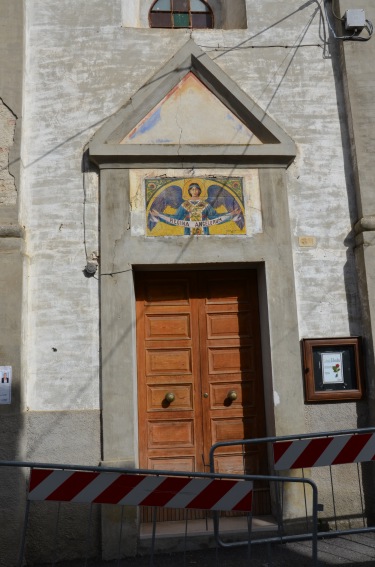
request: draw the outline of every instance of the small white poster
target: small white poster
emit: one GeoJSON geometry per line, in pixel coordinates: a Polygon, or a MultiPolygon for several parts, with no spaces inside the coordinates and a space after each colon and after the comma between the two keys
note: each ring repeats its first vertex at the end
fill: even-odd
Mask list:
{"type": "Polygon", "coordinates": [[[329,352],[327,353],[321,353],[323,376],[323,384],[344,383],[342,364],[342,352],[329,352]]]}
{"type": "Polygon", "coordinates": [[[11,404],[11,395],[12,373],[12,366],[0,366],[0,405],[11,404]]]}

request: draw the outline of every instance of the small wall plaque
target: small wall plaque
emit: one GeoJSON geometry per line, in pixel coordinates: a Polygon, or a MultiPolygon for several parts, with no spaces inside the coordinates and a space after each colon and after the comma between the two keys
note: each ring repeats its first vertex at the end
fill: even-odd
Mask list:
{"type": "Polygon", "coordinates": [[[316,245],[316,237],[312,236],[300,236],[298,239],[299,246],[302,247],[315,247],[316,245]]]}
{"type": "Polygon", "coordinates": [[[346,338],[316,339],[303,339],[302,343],[305,385],[305,402],[338,401],[360,400],[363,396],[361,337],[348,337],[346,338]]]}
{"type": "Polygon", "coordinates": [[[11,404],[11,395],[12,373],[12,366],[0,366],[0,405],[7,405],[11,404]]]}

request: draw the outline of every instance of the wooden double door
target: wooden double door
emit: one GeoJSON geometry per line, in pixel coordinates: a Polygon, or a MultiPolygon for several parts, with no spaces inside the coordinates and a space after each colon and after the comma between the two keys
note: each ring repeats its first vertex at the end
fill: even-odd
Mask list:
{"type": "MultiPolygon", "coordinates": [[[[141,468],[189,471],[209,471],[209,449],[216,442],[265,436],[265,424],[257,284],[256,272],[252,270],[216,271],[140,272],[135,274],[137,313],[138,401],[139,427],[139,456],[141,468]]],[[[267,473],[267,462],[265,448],[256,446],[244,453],[241,447],[220,448],[215,457],[215,470],[228,473],[267,473]]],[[[268,489],[260,487],[255,503],[258,513],[269,513],[268,489]]]]}

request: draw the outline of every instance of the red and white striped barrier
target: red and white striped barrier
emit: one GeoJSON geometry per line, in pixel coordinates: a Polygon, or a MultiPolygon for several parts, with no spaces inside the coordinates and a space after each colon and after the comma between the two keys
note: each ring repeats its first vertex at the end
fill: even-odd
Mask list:
{"type": "Polygon", "coordinates": [[[340,464],[356,463],[375,460],[375,434],[371,433],[351,435],[343,435],[310,439],[305,439],[294,441],[285,441],[273,443],[274,461],[274,466],[275,470],[285,470],[297,468],[307,468],[340,464]]]}
{"type": "Polygon", "coordinates": [[[143,506],[154,506],[170,508],[186,508],[210,510],[235,511],[251,511],[253,483],[248,481],[176,477],[135,475],[106,472],[75,471],[44,469],[31,469],[28,500],[55,501],[143,506]]]}

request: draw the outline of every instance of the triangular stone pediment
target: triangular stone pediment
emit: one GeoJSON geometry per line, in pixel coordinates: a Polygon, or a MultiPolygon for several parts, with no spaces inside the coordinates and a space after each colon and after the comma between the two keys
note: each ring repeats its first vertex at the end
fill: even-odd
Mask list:
{"type": "Polygon", "coordinates": [[[295,145],[288,135],[203,52],[191,39],[184,47],[113,116],[104,125],[94,136],[89,147],[90,158],[99,165],[124,164],[135,167],[145,167],[181,164],[184,168],[197,165],[222,166],[235,165],[245,167],[249,165],[263,167],[288,166],[296,155],[295,145]]]}
{"type": "Polygon", "coordinates": [[[252,144],[258,144],[262,143],[247,126],[212,93],[193,73],[189,72],[170,93],[165,96],[129,133],[120,143],[125,144],[188,144],[192,145],[209,144],[225,145],[252,144]]]}

